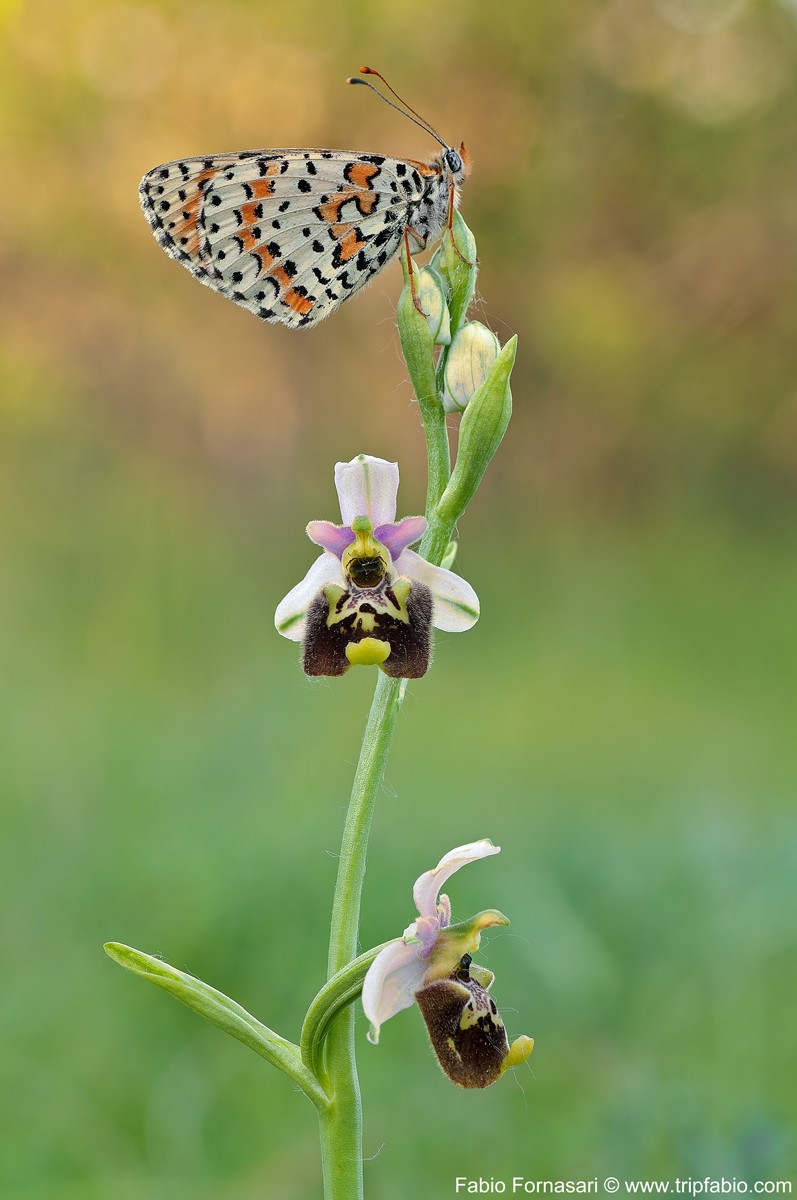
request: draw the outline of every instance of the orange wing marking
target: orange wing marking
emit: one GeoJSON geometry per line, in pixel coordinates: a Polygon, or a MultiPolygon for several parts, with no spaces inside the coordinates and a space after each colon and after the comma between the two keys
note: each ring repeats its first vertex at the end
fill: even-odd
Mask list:
{"type": "Polygon", "coordinates": [[[338,240],[340,249],[340,259],[344,262],[349,261],[358,251],[366,246],[368,242],[358,240],[355,227],[351,225],[341,224],[332,225],[332,232],[338,240]]]}
{"type": "Polygon", "coordinates": [[[333,225],[341,222],[341,211],[344,205],[352,200],[356,202],[357,209],[362,216],[372,213],[378,201],[378,194],[373,191],[354,189],[348,189],[337,193],[324,204],[319,207],[318,211],[322,219],[333,225]]]}

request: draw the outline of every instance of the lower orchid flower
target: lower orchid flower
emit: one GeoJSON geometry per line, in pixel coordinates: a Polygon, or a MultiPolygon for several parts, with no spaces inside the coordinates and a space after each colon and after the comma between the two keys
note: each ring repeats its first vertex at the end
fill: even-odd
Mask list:
{"type": "Polygon", "coordinates": [[[452,925],[449,897],[437,893],[449,877],[465,864],[501,851],[487,839],[454,848],[440,860],[436,868],[421,875],[414,885],[413,896],[419,915],[402,936],[380,951],[365,976],[362,994],[363,1009],[371,1024],[368,1039],[377,1044],[382,1023],[417,1001],[441,1068],[453,1082],[465,1088],[483,1088],[496,1081],[506,1070],[525,1061],[533,1049],[533,1039],[521,1035],[510,1047],[502,1018],[488,993],[494,977],[491,972],[472,963],[472,953],[478,949],[483,929],[510,923],[498,910],[485,910],[467,921],[452,925]]]}
{"type": "Polygon", "coordinates": [[[362,454],[349,462],[336,464],[335,479],[343,522],[341,526],[325,521],[312,521],[307,527],[307,536],[325,551],[279,605],[274,618],[278,632],[290,640],[303,642],[303,670],[309,675],[341,676],[353,665],[379,665],[386,674],[400,678],[420,677],[426,672],[430,660],[432,627],[455,632],[470,628],[479,617],[479,601],[470,584],[451,571],[431,564],[408,547],[422,537],[427,524],[423,517],[408,517],[395,524],[399,472],[397,464],[362,454]]]}

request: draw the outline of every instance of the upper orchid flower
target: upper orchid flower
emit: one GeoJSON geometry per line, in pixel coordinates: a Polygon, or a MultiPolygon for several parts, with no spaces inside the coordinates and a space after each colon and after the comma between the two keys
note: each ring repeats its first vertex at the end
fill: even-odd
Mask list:
{"type": "Polygon", "coordinates": [[[432,627],[454,632],[470,628],[479,617],[479,601],[471,586],[451,571],[432,565],[407,547],[421,538],[427,525],[424,517],[408,517],[395,524],[399,472],[397,464],[362,454],[349,462],[335,465],[335,478],[343,524],[312,520],[307,527],[307,536],[324,550],[303,579],[281,602],[274,617],[277,630],[288,639],[304,642],[303,667],[308,675],[342,675],[354,664],[377,664],[389,675],[397,677],[421,677],[429,666],[432,627]]]}
{"type": "Polygon", "coordinates": [[[453,1082],[468,1088],[483,1088],[496,1081],[508,1068],[526,1061],[533,1047],[533,1040],[522,1035],[510,1047],[502,1019],[488,992],[494,978],[491,972],[472,963],[471,953],[478,949],[482,929],[510,923],[499,911],[487,909],[469,920],[452,926],[449,898],[438,894],[445,881],[464,864],[498,853],[500,849],[486,839],[455,848],[443,857],[435,868],[422,874],[414,885],[413,896],[419,915],[402,936],[380,951],[366,974],[362,994],[363,1008],[371,1023],[369,1041],[378,1042],[380,1025],[417,1000],[441,1067],[453,1082]]]}

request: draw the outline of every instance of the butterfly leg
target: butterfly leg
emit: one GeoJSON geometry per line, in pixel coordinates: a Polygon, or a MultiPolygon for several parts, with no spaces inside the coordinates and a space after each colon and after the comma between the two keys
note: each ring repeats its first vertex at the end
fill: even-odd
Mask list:
{"type": "Polygon", "coordinates": [[[418,233],[409,226],[406,226],[404,230],[404,247],[408,269],[408,273],[412,299],[414,307],[422,317],[426,318],[427,315],[422,308],[416,292],[413,262],[410,251],[409,240],[409,234],[412,233],[419,241],[423,242],[424,240],[418,233]]]}
{"type": "Polygon", "coordinates": [[[447,228],[451,238],[452,244],[457,255],[466,267],[471,268],[476,265],[464,257],[459,248],[453,235],[454,194],[454,186],[452,182],[449,186],[448,204],[447,228]]]}

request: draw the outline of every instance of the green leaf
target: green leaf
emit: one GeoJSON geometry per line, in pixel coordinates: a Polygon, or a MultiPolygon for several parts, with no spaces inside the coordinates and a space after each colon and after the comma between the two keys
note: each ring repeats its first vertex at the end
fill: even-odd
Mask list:
{"type": "Polygon", "coordinates": [[[339,1011],[360,996],[365,975],[379,952],[391,943],[387,942],[371,949],[353,960],[328,980],[315,997],[308,1010],[303,1025],[300,1042],[302,1060],[315,1075],[320,1077],[323,1073],[323,1041],[330,1022],[339,1011]]]}
{"type": "Polygon", "coordinates": [[[176,969],[166,962],[120,943],[110,942],[103,946],[107,954],[122,967],[162,988],[200,1015],[252,1049],[291,1078],[320,1110],[330,1102],[317,1078],[302,1061],[298,1047],[262,1024],[235,1001],[195,977],[176,969]]]}

